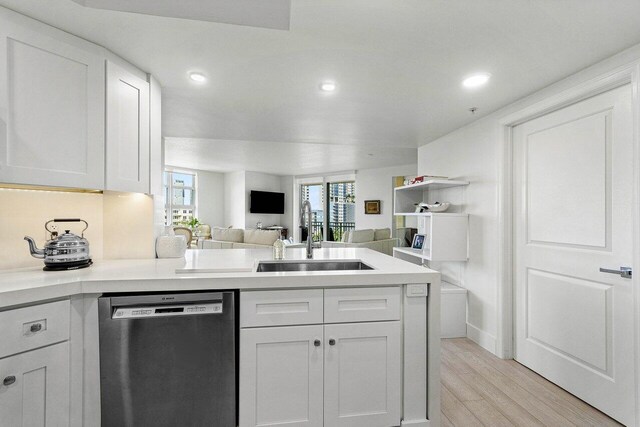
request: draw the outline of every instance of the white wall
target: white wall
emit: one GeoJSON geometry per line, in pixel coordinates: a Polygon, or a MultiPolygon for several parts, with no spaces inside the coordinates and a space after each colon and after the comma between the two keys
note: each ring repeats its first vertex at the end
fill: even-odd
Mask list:
{"type": "Polygon", "coordinates": [[[289,228],[291,234],[293,222],[293,176],[281,176],[249,171],[238,171],[224,174],[224,207],[223,222],[224,226],[232,226],[238,228],[255,228],[258,221],[262,222],[264,227],[275,225],[279,225],[289,228]],[[253,214],[249,212],[250,200],[250,194],[251,190],[262,191],[281,192],[285,193],[285,211],[284,215],[276,214],[253,214]]]}
{"type": "Polygon", "coordinates": [[[499,230],[498,215],[498,184],[501,134],[500,119],[550,97],[577,86],[588,80],[613,71],[619,67],[640,60],[640,44],[613,57],[599,63],[447,135],[420,147],[418,151],[418,174],[434,174],[469,180],[470,186],[446,190],[430,197],[463,205],[460,210],[470,213],[470,242],[469,261],[465,263],[442,263],[433,267],[442,271],[445,279],[455,282],[468,289],[468,336],[492,352],[496,353],[496,336],[498,328],[497,295],[497,285],[499,276],[497,255],[499,251],[498,234],[499,230]]]}
{"type": "Polygon", "coordinates": [[[224,227],[226,223],[225,218],[225,174],[214,172],[198,170],[197,172],[197,216],[200,222],[214,226],[224,227]]]}
{"type": "Polygon", "coordinates": [[[228,172],[224,174],[224,227],[232,226],[235,228],[245,228],[245,171],[228,172]]]}
{"type": "Polygon", "coordinates": [[[258,221],[262,222],[264,227],[275,225],[281,225],[281,214],[255,214],[249,213],[250,199],[250,193],[252,190],[274,192],[281,192],[281,177],[276,175],[246,171],[245,174],[245,208],[246,212],[245,219],[245,228],[255,228],[258,221]]]}
{"type": "MultiPolygon", "coordinates": [[[[280,176],[280,185],[281,191],[285,193],[285,210],[283,216],[282,214],[280,224],[284,227],[288,229],[288,235],[289,237],[293,236],[294,231],[294,193],[296,190],[294,177],[290,175],[288,176],[280,176]]],[[[298,227],[297,223],[295,227],[298,227]]]]}
{"type": "Polygon", "coordinates": [[[359,229],[393,228],[393,177],[398,176],[414,176],[417,172],[417,164],[369,169],[361,169],[356,172],[356,215],[355,213],[356,227],[359,229]],[[364,200],[381,200],[381,214],[377,215],[367,214],[364,213],[364,200]]]}

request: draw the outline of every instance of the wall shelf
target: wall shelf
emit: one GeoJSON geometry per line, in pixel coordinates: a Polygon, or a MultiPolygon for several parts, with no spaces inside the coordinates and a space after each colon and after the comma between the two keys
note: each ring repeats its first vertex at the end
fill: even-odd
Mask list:
{"type": "Polygon", "coordinates": [[[435,179],[416,184],[394,188],[394,216],[416,217],[418,222],[418,232],[426,236],[423,249],[415,249],[404,247],[394,248],[394,257],[401,258],[411,262],[434,261],[468,261],[468,227],[469,221],[468,214],[456,212],[450,213],[427,212],[415,213],[415,204],[427,199],[425,192],[432,190],[441,190],[456,187],[462,187],[468,185],[469,181],[439,179],[435,179]]]}
{"type": "Polygon", "coordinates": [[[428,180],[421,183],[394,188],[394,215],[405,215],[407,216],[420,215],[415,213],[415,204],[424,201],[424,191],[440,190],[455,187],[459,187],[468,185],[469,181],[449,180],[428,180]]]}
{"type": "Polygon", "coordinates": [[[407,185],[400,187],[396,187],[394,191],[413,191],[418,190],[422,191],[429,190],[434,190],[452,187],[469,185],[468,181],[457,180],[441,179],[433,179],[431,180],[427,180],[420,183],[413,184],[407,185]]]}
{"type": "Polygon", "coordinates": [[[423,249],[416,249],[405,247],[397,247],[393,249],[395,257],[402,258],[399,254],[430,261],[466,261],[468,258],[468,214],[459,214],[433,213],[431,214],[422,214],[418,228],[420,234],[425,234],[426,236],[423,249]]]}
{"type": "Polygon", "coordinates": [[[394,213],[395,216],[418,216],[422,217],[445,216],[468,216],[468,214],[464,213],[433,212],[424,212],[420,213],[412,212],[405,212],[403,213],[394,213]]]}

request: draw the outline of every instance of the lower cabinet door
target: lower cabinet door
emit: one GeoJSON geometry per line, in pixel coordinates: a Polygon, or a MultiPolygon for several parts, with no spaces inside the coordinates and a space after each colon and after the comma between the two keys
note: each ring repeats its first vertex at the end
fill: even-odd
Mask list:
{"type": "Polygon", "coordinates": [[[240,329],[239,427],[259,426],[323,427],[323,352],[326,344],[323,340],[323,325],[313,325],[311,326],[296,326],[240,329]]]}
{"type": "Polygon", "coordinates": [[[325,426],[336,427],[388,427],[400,425],[401,411],[401,386],[400,321],[380,322],[325,325],[324,420],[325,426]]]}
{"type": "Polygon", "coordinates": [[[0,425],[13,427],[24,426],[43,426],[56,427],[69,425],[69,380],[69,346],[68,342],[30,351],[6,358],[0,360],[0,412],[1,416],[0,425]]]}

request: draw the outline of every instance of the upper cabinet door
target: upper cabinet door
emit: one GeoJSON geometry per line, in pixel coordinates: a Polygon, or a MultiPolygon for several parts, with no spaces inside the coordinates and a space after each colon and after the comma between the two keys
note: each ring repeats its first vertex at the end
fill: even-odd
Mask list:
{"type": "Polygon", "coordinates": [[[149,193],[149,149],[150,145],[149,132],[149,83],[143,80],[111,62],[107,61],[107,81],[106,166],[106,189],[116,191],[149,193]]]}
{"type": "Polygon", "coordinates": [[[22,184],[102,189],[104,185],[104,64],[98,47],[73,36],[7,10],[0,10],[0,182],[22,184]]]}

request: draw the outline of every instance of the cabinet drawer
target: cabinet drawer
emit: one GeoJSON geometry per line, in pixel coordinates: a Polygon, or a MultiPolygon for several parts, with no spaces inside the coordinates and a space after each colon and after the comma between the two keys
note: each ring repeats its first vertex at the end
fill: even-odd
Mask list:
{"type": "Polygon", "coordinates": [[[330,323],[358,322],[367,321],[377,321],[400,320],[400,287],[384,287],[382,288],[350,288],[328,289],[324,290],[324,323],[330,323]]]}
{"type": "Polygon", "coordinates": [[[277,326],[288,325],[319,324],[323,323],[323,292],[320,288],[311,290],[273,291],[253,291],[241,292],[240,299],[240,317],[241,327],[277,326]]]}
{"type": "Polygon", "coordinates": [[[70,307],[69,300],[48,303],[0,312],[0,325],[2,325],[3,337],[0,341],[0,358],[69,339],[70,307]]]}

